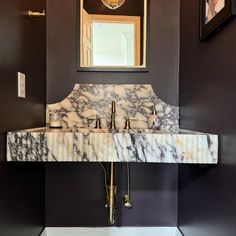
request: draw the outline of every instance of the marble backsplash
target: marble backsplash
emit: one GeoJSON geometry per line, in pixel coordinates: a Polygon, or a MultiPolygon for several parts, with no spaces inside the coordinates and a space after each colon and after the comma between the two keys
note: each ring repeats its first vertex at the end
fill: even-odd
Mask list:
{"type": "Polygon", "coordinates": [[[112,101],[116,101],[116,128],[123,128],[125,123],[125,117],[131,117],[131,128],[148,128],[148,118],[152,111],[151,107],[154,105],[163,128],[171,130],[179,129],[179,107],[170,105],[161,100],[154,92],[151,85],[140,85],[118,84],[76,84],[71,93],[63,100],[57,103],[47,105],[47,124],[49,120],[49,114],[57,112],[62,115],[63,123],[63,127],[94,127],[95,122],[95,118],[98,114],[101,118],[103,128],[110,126],[111,114],[111,105],[112,101]]]}

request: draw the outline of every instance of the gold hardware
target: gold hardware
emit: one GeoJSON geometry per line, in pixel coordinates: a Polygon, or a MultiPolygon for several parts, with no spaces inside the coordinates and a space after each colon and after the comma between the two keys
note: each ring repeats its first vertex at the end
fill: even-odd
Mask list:
{"type": "Polygon", "coordinates": [[[96,122],[95,129],[101,129],[102,128],[101,125],[101,119],[98,115],[96,118],[96,122]]]}
{"type": "Polygon", "coordinates": [[[112,111],[111,109],[112,113],[114,113],[116,112],[116,106],[115,101],[112,101],[112,111]]]}
{"type": "Polygon", "coordinates": [[[157,113],[155,107],[155,105],[154,105],[151,107],[152,111],[152,115],[156,115],[157,113]]]}
{"type": "Polygon", "coordinates": [[[107,204],[109,216],[108,218],[108,222],[111,226],[112,225],[115,223],[115,215],[116,203],[115,199],[116,199],[117,186],[115,184],[115,179],[114,181],[115,175],[115,164],[112,162],[110,165],[110,172],[109,186],[107,186],[107,195],[108,193],[107,200],[107,204]]]}
{"type": "Polygon", "coordinates": [[[127,195],[124,195],[123,199],[123,203],[126,208],[130,208],[131,209],[132,208],[131,199],[130,195],[126,194],[127,195]]]}
{"type": "Polygon", "coordinates": [[[45,10],[42,11],[44,12],[34,12],[30,10],[27,12],[27,15],[30,17],[42,17],[46,16],[45,10]]]}
{"type": "Polygon", "coordinates": [[[125,119],[125,125],[124,129],[131,129],[130,123],[130,119],[131,118],[127,117],[125,119]]]}
{"type": "Polygon", "coordinates": [[[116,129],[115,122],[115,113],[112,113],[111,118],[111,127],[109,128],[113,129],[116,129]]]}
{"type": "Polygon", "coordinates": [[[111,117],[111,125],[110,129],[116,129],[115,120],[116,106],[115,101],[112,101],[112,105],[111,112],[112,112],[111,117]]]}

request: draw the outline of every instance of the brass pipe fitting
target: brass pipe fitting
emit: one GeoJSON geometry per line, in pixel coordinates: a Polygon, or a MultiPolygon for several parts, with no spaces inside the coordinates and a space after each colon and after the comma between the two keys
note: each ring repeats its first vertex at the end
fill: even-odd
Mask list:
{"type": "Polygon", "coordinates": [[[27,15],[30,17],[42,17],[46,16],[45,10],[42,11],[44,12],[34,12],[30,10],[27,12],[27,15]]]}
{"type": "Polygon", "coordinates": [[[116,198],[117,186],[115,184],[115,164],[112,162],[110,165],[109,181],[109,185],[107,187],[107,195],[108,193],[107,199],[108,215],[108,221],[109,225],[113,225],[115,222],[115,218],[116,202],[116,198]]]}

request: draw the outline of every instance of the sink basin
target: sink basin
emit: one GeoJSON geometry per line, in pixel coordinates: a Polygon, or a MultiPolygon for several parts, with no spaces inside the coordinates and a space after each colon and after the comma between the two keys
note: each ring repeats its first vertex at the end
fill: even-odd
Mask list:
{"type": "Polygon", "coordinates": [[[7,135],[7,161],[44,162],[135,162],[166,163],[197,163],[216,164],[218,160],[218,136],[213,134],[206,134],[192,131],[184,130],[169,131],[164,129],[160,130],[140,129],[132,129],[128,130],[120,129],[115,130],[103,129],[78,128],[62,129],[51,129],[47,127],[9,132],[7,135]]]}

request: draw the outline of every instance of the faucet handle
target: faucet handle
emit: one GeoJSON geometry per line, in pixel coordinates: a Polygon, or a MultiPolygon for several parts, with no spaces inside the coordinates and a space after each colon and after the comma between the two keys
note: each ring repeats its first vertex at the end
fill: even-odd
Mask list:
{"type": "Polygon", "coordinates": [[[130,118],[129,117],[125,117],[125,125],[124,129],[131,129],[130,122],[130,118]]]}
{"type": "Polygon", "coordinates": [[[100,115],[99,117],[97,114],[96,119],[95,129],[101,129],[102,128],[101,124],[101,120],[100,115]]]}
{"type": "Polygon", "coordinates": [[[105,117],[102,117],[98,115],[94,116],[87,117],[88,126],[89,128],[91,124],[92,127],[93,125],[95,129],[100,129],[102,128],[101,125],[102,127],[101,123],[102,125],[101,119],[105,119],[105,117]],[[95,122],[95,126],[94,124],[95,122]]]}

